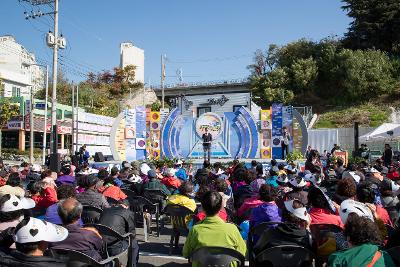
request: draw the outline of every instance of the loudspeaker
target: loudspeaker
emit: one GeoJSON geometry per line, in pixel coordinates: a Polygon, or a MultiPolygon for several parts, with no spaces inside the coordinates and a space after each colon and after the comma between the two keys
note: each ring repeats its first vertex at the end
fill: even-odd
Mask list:
{"type": "Polygon", "coordinates": [[[105,155],[107,156],[103,156],[105,157],[105,161],[113,161],[114,160],[113,155],[105,155]]]}
{"type": "Polygon", "coordinates": [[[104,156],[102,152],[96,152],[94,157],[94,161],[97,162],[104,162],[105,160],[104,156]]]}
{"type": "Polygon", "coordinates": [[[60,159],[60,155],[59,153],[53,154],[55,153],[51,154],[50,155],[50,163],[49,167],[51,171],[59,173],[61,168],[60,159]]]}

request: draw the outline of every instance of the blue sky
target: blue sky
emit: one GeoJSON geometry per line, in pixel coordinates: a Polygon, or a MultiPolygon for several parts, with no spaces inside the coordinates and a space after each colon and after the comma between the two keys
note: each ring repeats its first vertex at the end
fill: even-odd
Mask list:
{"type": "MultiPolygon", "coordinates": [[[[109,69],[119,65],[119,43],[125,41],[131,41],[139,47],[145,50],[145,79],[153,84],[159,84],[160,76],[160,54],[167,53],[167,82],[175,82],[176,69],[183,68],[184,81],[207,81],[225,79],[245,78],[249,74],[246,66],[251,63],[253,52],[259,48],[265,49],[270,43],[283,44],[304,37],[316,40],[332,35],[342,36],[346,30],[350,20],[340,8],[341,0],[205,0],[201,1],[185,0],[115,0],[111,1],[99,0],[60,0],[60,30],[67,39],[68,48],[61,52],[68,78],[76,81],[84,79],[75,72],[84,73],[109,69]]],[[[23,11],[31,11],[31,6],[26,3],[21,3],[17,0],[0,0],[0,35],[11,34],[29,50],[35,53],[40,59],[51,62],[51,50],[45,46],[44,35],[52,26],[52,19],[48,17],[28,21],[24,19],[23,11]]],[[[40,9],[44,11],[50,10],[45,6],[40,9]]]]}

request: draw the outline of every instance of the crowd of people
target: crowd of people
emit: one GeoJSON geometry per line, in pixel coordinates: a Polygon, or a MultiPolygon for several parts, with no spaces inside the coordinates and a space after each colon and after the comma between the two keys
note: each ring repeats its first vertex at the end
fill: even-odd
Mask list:
{"type": "MultiPolygon", "coordinates": [[[[370,164],[366,161],[346,166],[341,158],[321,156],[318,151],[310,149],[305,166],[302,170],[293,162],[279,162],[272,160],[269,166],[253,160],[249,166],[236,160],[227,166],[217,162],[212,165],[206,160],[202,167],[194,171],[192,166],[179,160],[171,167],[135,162],[123,162],[121,168],[93,169],[86,163],[77,166],[64,164],[59,174],[35,165],[5,166],[0,161],[0,266],[62,266],[66,263],[50,256],[49,249],[71,249],[79,251],[99,261],[110,255],[115,255],[128,248],[128,242],[117,240],[114,236],[101,235],[99,231],[84,224],[82,214],[84,207],[89,205],[102,210],[98,223],[108,226],[120,234],[135,233],[137,219],[123,188],[132,190],[138,195],[154,200],[154,196],[147,195],[155,190],[160,192],[156,200],[162,212],[167,205],[177,205],[189,209],[194,216],[187,216],[185,222],[190,231],[183,248],[183,256],[189,258],[196,249],[206,246],[217,246],[231,248],[254,259],[265,250],[280,245],[296,245],[306,248],[330,266],[396,266],[386,249],[400,246],[400,231],[398,227],[400,162],[380,159],[370,164]],[[320,225],[330,225],[336,230],[322,240],[314,231],[320,225]],[[262,233],[256,236],[252,235],[252,229],[264,223],[269,223],[262,233]]],[[[136,266],[139,253],[138,243],[135,239],[131,247],[133,259],[130,266],[136,266]]],[[[192,266],[201,266],[194,262],[192,266]]]]}

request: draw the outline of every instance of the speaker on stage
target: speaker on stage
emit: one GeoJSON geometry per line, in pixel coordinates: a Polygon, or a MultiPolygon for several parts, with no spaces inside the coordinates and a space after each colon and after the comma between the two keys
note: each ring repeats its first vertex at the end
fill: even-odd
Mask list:
{"type": "Polygon", "coordinates": [[[104,156],[102,152],[96,152],[94,157],[94,161],[97,162],[104,162],[105,160],[104,156]]]}
{"type": "Polygon", "coordinates": [[[55,154],[53,153],[51,154],[50,155],[50,165],[49,167],[51,171],[59,173],[61,168],[60,159],[60,155],[59,153],[55,154]]]}

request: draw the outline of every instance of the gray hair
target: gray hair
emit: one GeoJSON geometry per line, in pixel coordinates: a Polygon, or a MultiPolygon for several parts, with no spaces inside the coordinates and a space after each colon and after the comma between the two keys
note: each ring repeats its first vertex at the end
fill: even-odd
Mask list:
{"type": "Polygon", "coordinates": [[[82,214],[83,208],[82,204],[77,200],[74,198],[67,198],[69,199],[64,199],[59,201],[57,205],[57,210],[63,224],[64,225],[72,224],[73,223],[80,219],[82,214]]]}

